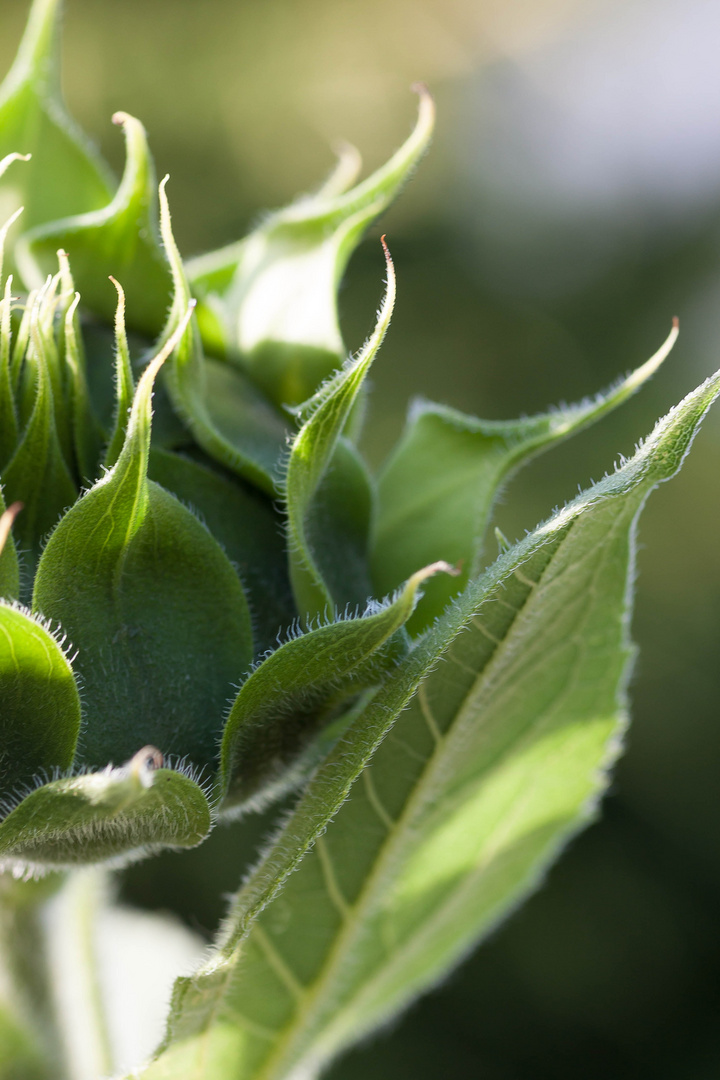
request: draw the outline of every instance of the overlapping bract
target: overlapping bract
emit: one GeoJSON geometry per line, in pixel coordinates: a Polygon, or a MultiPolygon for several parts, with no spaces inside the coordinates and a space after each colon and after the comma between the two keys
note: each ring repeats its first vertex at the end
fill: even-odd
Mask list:
{"type": "Polygon", "coordinates": [[[219,289],[217,271],[185,269],[172,235],[165,181],[158,192],[144,128],[133,116],[115,115],[127,138],[127,167],[117,190],[61,105],[58,69],[58,2],[37,0],[17,60],[0,98],[0,138],[17,141],[0,168],[0,196],[15,211],[0,239],[10,236],[0,320],[0,477],[8,513],[0,569],[4,653],[0,660],[4,736],[1,779],[0,863],[33,870],[130,854],[160,846],[196,844],[208,831],[218,806],[238,807],[284,789],[314,760],[313,742],[324,729],[376,685],[408,644],[401,632],[429,572],[415,567],[407,583],[383,603],[374,600],[367,553],[373,495],[372,481],[344,431],[347,413],[388,324],[393,298],[389,292],[377,333],[356,358],[349,399],[346,373],[322,386],[344,360],[334,301],[340,274],[366,226],[386,207],[427,145],[432,125],[432,101],[423,89],[418,127],[386,167],[348,193],[342,167],[317,195],[276,216],[236,249],[207,259],[233,267],[231,289],[219,289]],[[317,392],[336,416],[329,428],[322,404],[305,424],[286,408],[317,392]],[[86,312],[116,326],[113,335],[87,333],[81,319],[86,312]],[[208,333],[209,314],[224,305],[222,343],[208,333]],[[300,582],[304,565],[315,567],[321,602],[300,582]],[[300,460],[311,460],[312,484],[295,493],[300,460]],[[266,327],[248,348],[246,328],[265,319],[266,327]],[[329,529],[329,541],[309,527],[318,513],[329,529]],[[351,482],[362,506],[347,506],[342,493],[351,482]],[[345,540],[334,570],[325,563],[338,540],[345,540]],[[277,309],[265,310],[268,282],[277,309]],[[352,552],[355,575],[343,572],[352,552]],[[282,535],[288,514],[290,543],[282,535]]]}
{"type": "Polygon", "coordinates": [[[479,568],[478,557],[497,486],[512,469],[618,404],[654,371],[673,341],[623,383],[588,403],[525,421],[492,425],[430,404],[414,411],[407,432],[376,484],[350,436],[367,372],[387,331],[395,299],[395,274],[386,248],[387,288],[375,330],[357,355],[346,360],[335,308],[338,279],[365,229],[393,198],[428,145],[433,123],[433,101],[421,86],[418,122],[407,141],[385,166],[355,187],[347,160],[317,193],[271,216],[246,240],[185,265],[174,241],[165,179],[158,190],[143,124],[122,112],[113,117],[126,133],[127,165],[116,192],[62,107],[57,76],[57,2],[37,0],[16,65],[0,98],[0,145],[12,137],[0,176],[0,195],[13,206],[7,277],[0,306],[0,474],[5,503],[23,504],[0,560],[3,628],[8,644],[2,663],[6,715],[1,795],[9,812],[0,824],[0,860],[54,865],[200,840],[217,810],[262,804],[304,776],[328,751],[360,704],[386,680],[413,644],[405,628],[421,632],[479,568]],[[105,337],[85,331],[81,311],[116,325],[105,337]],[[122,764],[156,746],[141,770],[122,764]],[[69,176],[74,197],[53,190],[69,176]],[[181,771],[151,768],[162,758],[181,771]]]}
{"type": "Polygon", "coordinates": [[[523,420],[489,423],[430,402],[413,405],[404,436],[375,479],[355,445],[365,380],[388,328],[395,299],[395,272],[386,246],[387,287],[374,332],[357,354],[346,358],[335,305],[339,279],[364,230],[393,198],[426,148],[433,124],[433,103],[423,87],[415,130],[387,164],[355,187],[356,156],[348,154],[319,192],[269,216],[248,238],[185,265],[173,237],[166,179],[158,187],[142,123],[121,112],[128,160],[118,188],[67,116],[59,94],[57,26],[60,0],[35,0],[22,47],[0,97],[0,204],[9,214],[0,241],[0,868],[21,876],[200,843],[218,817],[265,805],[295,786],[303,789],[297,805],[234,901],[221,941],[197,974],[177,982],[165,1044],[143,1074],[149,1080],[314,1077],[339,1050],[392,1015],[439,977],[529,890],[565,840],[586,821],[602,790],[626,720],[624,692],[632,650],[627,633],[637,518],[650,489],[676,472],[720,384],[717,374],[670,412],[634,457],[484,568],[483,544],[499,487],[526,461],[618,406],[653,374],[675,341],[677,326],[654,357],[597,398],[523,420]]]}

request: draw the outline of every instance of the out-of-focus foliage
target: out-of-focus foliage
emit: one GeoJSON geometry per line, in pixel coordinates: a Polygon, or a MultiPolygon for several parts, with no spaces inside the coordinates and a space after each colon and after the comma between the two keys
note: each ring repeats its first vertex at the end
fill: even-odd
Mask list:
{"type": "MultiPolygon", "coordinates": [[[[342,1063],[336,1074],[433,1080],[447,1069],[447,1038],[452,1038],[456,1073],[484,1074],[493,1080],[564,1080],[567,1075],[669,1078],[714,1076],[720,1066],[720,1041],[717,1037],[720,865],[715,795],[720,769],[720,739],[716,721],[720,694],[709,673],[717,669],[720,598],[716,521],[706,494],[716,482],[712,452],[696,456],[648,510],[643,529],[655,539],[639,560],[642,588],[635,629],[645,655],[632,686],[636,729],[604,821],[579,842],[543,892],[441,992],[425,1002],[389,1037],[342,1063]],[[677,672],[695,669],[698,678],[682,682],[677,672]]],[[[568,33],[564,12],[534,36],[544,5],[517,6],[514,37],[503,39],[496,6],[471,5],[470,26],[486,23],[487,50],[473,49],[453,6],[390,3],[368,31],[348,32],[349,7],[300,4],[168,3],[109,5],[78,0],[70,6],[68,94],[73,110],[121,168],[108,118],[118,106],[137,112],[151,131],[160,170],[172,169],[179,234],[187,251],[238,233],[260,208],[283,203],[298,187],[309,186],[331,159],[325,139],[343,135],[367,146],[378,131],[377,161],[406,129],[406,84],[419,76],[432,81],[442,111],[466,144],[482,145],[470,122],[479,69],[497,89],[514,69],[512,43],[534,49],[555,29],[568,33]],[[184,95],[181,109],[147,89],[159,83],[184,95]],[[276,168],[291,146],[298,176],[276,168]],[[307,44],[321,28],[323,45],[309,64],[307,44]],[[131,46],[138,61],[129,72],[122,61],[131,46]],[[210,184],[211,195],[198,211],[198,194],[210,184]],[[162,101],[150,116],[144,102],[162,101]]],[[[545,296],[511,283],[525,281],[523,239],[508,233],[502,284],[471,236],[477,218],[492,220],[499,203],[487,188],[462,201],[438,180],[463,176],[451,135],[444,135],[392,220],[393,253],[403,266],[403,300],[375,380],[375,416],[366,438],[369,454],[378,462],[401,427],[409,366],[420,393],[468,412],[510,416],[565,395],[573,401],[648,354],[672,314],[681,315],[683,338],[677,363],[626,413],[554,455],[553,477],[533,467],[499,512],[503,530],[512,538],[573,492],[579,475],[596,476],[605,468],[607,440],[628,453],[634,436],[679,395],[689,368],[704,372],[712,361],[720,196],[688,224],[643,223],[618,210],[619,239],[602,266],[545,296]]],[[[200,851],[136,868],[127,876],[127,894],[155,907],[181,906],[186,918],[209,929],[219,917],[218,891],[237,887],[237,863],[255,856],[246,832],[218,831],[200,851]]],[[[342,300],[343,331],[350,346],[362,341],[375,297],[379,257],[369,244],[355,259],[342,300]]],[[[3,49],[9,50],[24,17],[25,3],[7,3],[3,49]]],[[[534,261],[538,281],[558,264],[552,244],[534,261]]],[[[705,444],[718,443],[717,423],[709,422],[705,444]]]]}

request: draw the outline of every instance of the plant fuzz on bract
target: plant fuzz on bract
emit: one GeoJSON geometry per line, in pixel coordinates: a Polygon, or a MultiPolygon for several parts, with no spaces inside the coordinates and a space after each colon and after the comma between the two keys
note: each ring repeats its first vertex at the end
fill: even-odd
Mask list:
{"type": "Polygon", "coordinates": [[[395,301],[395,271],[385,240],[386,288],[373,333],[354,356],[347,357],[337,316],[337,286],[354,248],[412,173],[431,140],[435,108],[424,86],[412,134],[384,166],[358,184],[347,154],[318,192],[270,215],[247,238],[185,263],[173,239],[167,177],[158,186],[143,124],[125,112],[112,117],[126,138],[126,167],[118,185],[68,116],[59,93],[59,0],[35,0],[19,53],[0,93],[0,199],[9,216],[0,236],[0,671],[3,743],[0,758],[0,868],[22,879],[97,863],[115,865],[159,850],[199,845],[217,820],[268,805],[295,788],[298,802],[233,904],[221,938],[206,965],[176,986],[165,1042],[142,1077],[308,1077],[434,982],[530,890],[564,843],[593,814],[625,726],[625,691],[632,649],[627,636],[637,518],[652,487],[674,475],[720,385],[716,374],[671,411],[630,459],[513,546],[500,535],[498,559],[488,565],[483,549],[499,490],[523,464],[620,405],[652,376],[675,344],[677,325],[653,357],[602,394],[518,421],[485,421],[425,400],[410,407],[405,433],[375,477],[357,447],[368,374],[388,328],[395,301]],[[320,929],[304,952],[309,924],[320,929]]]}

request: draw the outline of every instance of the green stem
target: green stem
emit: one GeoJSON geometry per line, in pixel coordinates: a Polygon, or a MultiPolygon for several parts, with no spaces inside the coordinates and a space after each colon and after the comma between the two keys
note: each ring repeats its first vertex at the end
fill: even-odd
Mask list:
{"type": "Polygon", "coordinates": [[[96,949],[96,916],[104,901],[106,890],[106,874],[97,870],[80,870],[71,875],[62,891],[47,908],[45,916],[48,962],[55,1006],[60,1022],[69,1080],[97,1080],[112,1073],[114,1064],[100,980],[96,949]]]}

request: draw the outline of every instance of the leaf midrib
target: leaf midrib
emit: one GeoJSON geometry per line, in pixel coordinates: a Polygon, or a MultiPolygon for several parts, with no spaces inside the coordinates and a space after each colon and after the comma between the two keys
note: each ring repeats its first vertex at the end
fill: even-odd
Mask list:
{"type": "MultiPolygon", "coordinates": [[[[343,1018],[358,1000],[372,995],[372,989],[386,979],[388,971],[403,965],[409,955],[416,951],[419,943],[432,933],[433,927],[446,918],[448,910],[457,905],[472,887],[502,846],[502,837],[508,833],[521,807],[527,802],[532,786],[526,790],[513,812],[506,820],[500,830],[500,837],[496,837],[462,883],[452,894],[425,922],[420,932],[404,942],[400,950],[396,950],[390,962],[360,987],[342,1007],[333,1021],[324,1031],[324,1040],[332,1045],[332,1040],[328,1037],[333,1027],[342,1029],[343,1018]]],[[[456,720],[448,731],[448,735],[462,728],[465,710],[474,711],[469,703],[482,679],[478,678],[464,699],[456,715],[456,720]]],[[[534,715],[519,740],[513,743],[511,751],[521,748],[534,737],[536,726],[541,725],[546,714],[547,709],[540,714],[534,715]]],[[[577,663],[571,677],[563,688],[561,697],[565,697],[579,676],[577,663]]],[[[502,760],[509,750],[506,745],[487,764],[486,771],[502,760]]],[[[493,652],[483,673],[494,664],[501,645],[493,652]]],[[[441,742],[430,756],[426,772],[430,772],[441,742]]],[[[607,557],[606,552],[603,559],[596,569],[592,578],[597,578],[607,557]]],[[[619,516],[608,536],[612,536],[623,516],[619,516]]],[[[581,819],[569,826],[574,832],[580,827],[581,819]]],[[[550,562],[538,579],[538,585],[551,564],[550,562]]],[[[558,836],[556,843],[561,844],[564,838],[558,836]]],[[[397,825],[406,815],[404,809],[397,825]]],[[[528,602],[533,594],[532,590],[528,595],[528,602]]],[[[557,702],[553,700],[552,709],[556,707],[557,702]]],[[[587,617],[587,612],[581,621],[581,625],[587,617]]]]}
{"type": "MultiPolygon", "coordinates": [[[[366,881],[351,908],[355,916],[371,904],[377,882],[383,879],[385,868],[391,860],[394,848],[404,834],[403,826],[406,820],[411,817],[429,782],[428,778],[437,766],[439,751],[445,746],[448,736],[455,727],[455,721],[443,735],[441,743],[436,743],[416,784],[396,821],[394,830],[389,832],[378,850],[378,856],[366,881]]],[[[351,938],[360,920],[356,917],[351,921],[344,922],[338,935],[319,974],[306,990],[306,1000],[295,1015],[294,1020],[284,1028],[276,1049],[260,1070],[254,1075],[253,1080],[273,1080],[276,1064],[283,1065],[282,1056],[289,1044],[295,1031],[302,1029],[304,1019],[321,996],[324,986],[329,982],[338,963],[345,954],[345,942],[351,938]]],[[[458,718],[480,682],[484,680],[489,670],[496,665],[506,646],[510,630],[526,607],[527,599],[513,617],[504,639],[493,648],[485,666],[464,697],[456,715],[458,718]]],[[[536,588],[552,562],[553,555],[535,584],[536,588]]],[[[577,522],[573,521],[563,539],[563,544],[577,522]]],[[[528,599],[533,595],[534,589],[528,593],[528,599]]],[[[516,567],[506,575],[511,577],[516,567]]]]}

